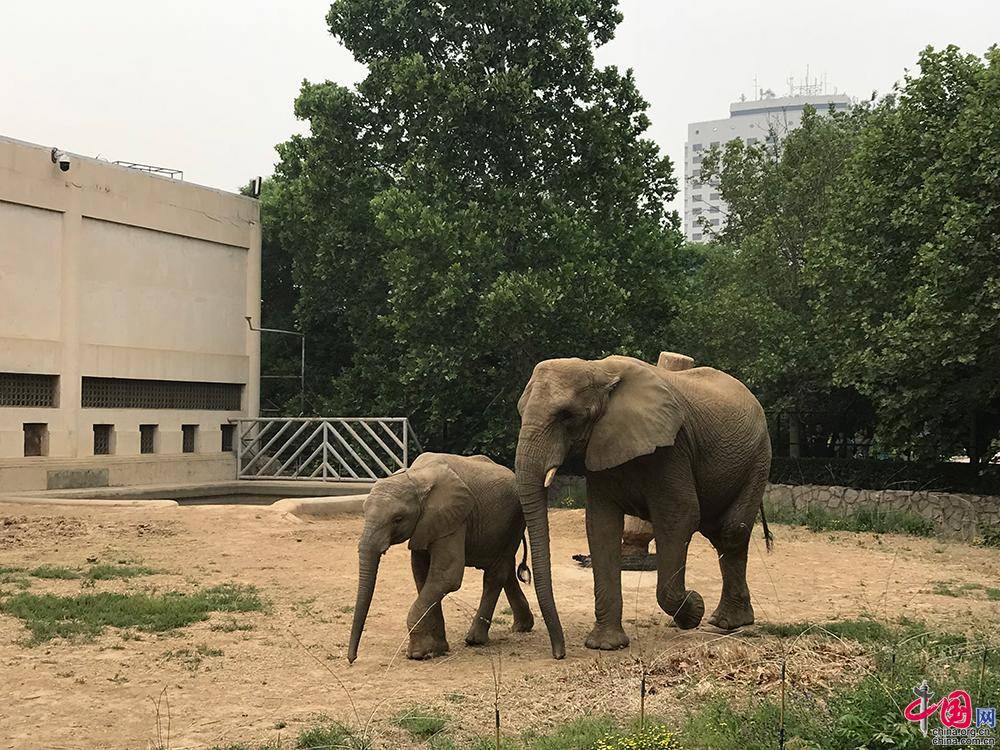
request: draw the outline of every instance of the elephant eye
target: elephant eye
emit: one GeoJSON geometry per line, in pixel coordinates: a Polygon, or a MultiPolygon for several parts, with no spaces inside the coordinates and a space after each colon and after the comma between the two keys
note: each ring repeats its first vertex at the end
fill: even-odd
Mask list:
{"type": "Polygon", "coordinates": [[[395,524],[401,523],[403,519],[403,515],[401,514],[397,514],[391,521],[395,524]]]}
{"type": "Polygon", "coordinates": [[[575,414],[569,408],[564,408],[557,411],[556,418],[561,421],[571,421],[575,418],[575,414]]]}

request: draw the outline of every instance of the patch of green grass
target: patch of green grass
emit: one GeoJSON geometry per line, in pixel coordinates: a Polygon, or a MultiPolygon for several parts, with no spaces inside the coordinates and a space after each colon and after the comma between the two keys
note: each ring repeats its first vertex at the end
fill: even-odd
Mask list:
{"type": "MultiPolygon", "coordinates": [[[[792,674],[784,713],[786,748],[845,750],[888,748],[915,750],[929,746],[915,725],[905,720],[899,707],[912,700],[912,688],[925,679],[942,690],[948,686],[974,686],[978,695],[994,696],[1000,688],[1000,656],[967,642],[963,635],[927,631],[922,624],[907,619],[896,626],[871,627],[861,620],[827,624],[827,629],[847,635],[853,633],[867,648],[874,667],[855,684],[834,690],[826,696],[795,688],[792,674]],[[987,654],[987,666],[981,673],[983,653],[987,654]],[[980,692],[980,673],[985,677],[980,692]]],[[[719,696],[690,710],[679,732],[685,747],[718,750],[762,749],[776,747],[781,714],[780,699],[774,694],[759,694],[749,685],[745,693],[729,698],[719,696]]]]}
{"type": "Polygon", "coordinates": [[[525,737],[525,746],[531,750],[569,750],[573,748],[594,748],[598,742],[608,738],[611,734],[617,731],[617,725],[611,717],[605,716],[584,716],[557,727],[551,733],[535,737],[525,737]]]}
{"type": "Polygon", "coordinates": [[[43,565],[33,569],[29,573],[30,576],[41,579],[69,580],[81,578],[81,574],[74,570],[64,566],[59,566],[43,565]]]}
{"type": "Polygon", "coordinates": [[[392,722],[407,731],[413,738],[421,741],[426,740],[442,732],[447,724],[447,717],[428,709],[414,707],[395,716],[392,722]]]}
{"type": "Polygon", "coordinates": [[[138,565],[125,565],[99,564],[91,567],[85,576],[89,579],[94,580],[121,579],[150,575],[154,574],[156,571],[149,567],[138,565]]]}
{"type": "Polygon", "coordinates": [[[769,522],[803,525],[815,532],[832,531],[867,532],[881,534],[893,533],[927,537],[933,536],[936,530],[933,522],[915,514],[907,512],[868,506],[858,508],[845,516],[835,514],[826,508],[811,505],[804,509],[796,510],[784,505],[769,505],[765,511],[769,522]]]}
{"type": "Polygon", "coordinates": [[[190,594],[172,592],[159,595],[144,594],[90,593],[73,596],[21,593],[0,601],[0,612],[22,619],[32,635],[26,645],[36,645],[55,637],[94,636],[102,632],[105,627],[134,628],[149,632],[159,632],[182,627],[207,618],[210,611],[239,612],[260,611],[264,605],[254,587],[231,584],[224,584],[190,594]]]}
{"type": "Polygon", "coordinates": [[[979,542],[980,546],[992,548],[1000,548],[1000,526],[990,526],[981,525],[979,529],[980,535],[979,542]]]}
{"type": "Polygon", "coordinates": [[[978,596],[969,596],[974,592],[982,592],[983,596],[988,600],[995,601],[1000,600],[1000,588],[989,587],[983,584],[972,582],[965,583],[955,586],[949,582],[939,581],[934,584],[932,592],[937,595],[958,598],[969,598],[978,599],[978,596]]]}
{"type": "Polygon", "coordinates": [[[295,747],[301,750],[318,750],[332,748],[348,747],[354,744],[352,732],[346,727],[338,723],[331,723],[304,730],[298,735],[295,747]]]}
{"type": "Polygon", "coordinates": [[[853,619],[820,624],[808,623],[761,623],[757,626],[761,632],[783,638],[797,637],[807,631],[811,634],[831,636],[858,641],[864,643],[879,642],[888,640],[891,634],[888,628],[881,623],[870,619],[853,619]]]}

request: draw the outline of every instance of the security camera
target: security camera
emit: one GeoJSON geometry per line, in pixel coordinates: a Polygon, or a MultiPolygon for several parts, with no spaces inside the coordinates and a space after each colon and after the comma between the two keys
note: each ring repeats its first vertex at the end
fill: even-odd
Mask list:
{"type": "Polygon", "coordinates": [[[70,170],[72,163],[70,156],[64,152],[54,147],[51,152],[51,159],[53,163],[58,165],[59,169],[63,172],[67,172],[70,170]]]}

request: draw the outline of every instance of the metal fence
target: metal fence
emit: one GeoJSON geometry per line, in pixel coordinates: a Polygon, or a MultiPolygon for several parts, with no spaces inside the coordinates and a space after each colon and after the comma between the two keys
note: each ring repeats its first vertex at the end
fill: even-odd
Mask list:
{"type": "Polygon", "coordinates": [[[237,479],[273,479],[341,481],[374,481],[409,465],[411,443],[417,449],[416,456],[422,449],[406,417],[365,418],[349,417],[310,418],[265,418],[237,420],[237,479]]]}

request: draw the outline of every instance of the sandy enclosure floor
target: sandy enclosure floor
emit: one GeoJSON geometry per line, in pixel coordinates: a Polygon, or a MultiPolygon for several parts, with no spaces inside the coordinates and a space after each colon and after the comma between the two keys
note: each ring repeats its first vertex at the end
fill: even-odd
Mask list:
{"type": "MultiPolygon", "coordinates": [[[[555,592],[567,638],[567,659],[553,662],[533,591],[527,590],[537,622],[531,634],[512,634],[502,597],[489,648],[469,649],[462,640],[482,585],[477,571],[468,571],[463,588],[444,602],[452,654],[429,662],[411,662],[398,653],[405,635],[404,615],[415,594],[406,549],[398,546],[385,556],[358,663],[348,667],[345,656],[356,583],[356,539],[361,527],[360,515],[309,523],[262,508],[228,506],[137,509],[1,505],[0,510],[0,566],[64,565],[84,568],[88,559],[141,562],[159,573],[124,581],[97,581],[93,591],[188,591],[225,582],[254,584],[271,605],[269,613],[212,614],[209,620],[167,633],[134,635],[111,629],[89,642],[55,640],[31,649],[18,643],[27,633],[19,620],[0,615],[0,748],[147,748],[157,733],[153,700],[166,688],[170,709],[170,747],[177,750],[241,741],[262,742],[280,736],[287,742],[322,716],[353,723],[370,721],[388,746],[406,746],[409,741],[390,719],[411,706],[433,708],[451,716],[450,730],[459,737],[489,733],[493,725],[493,664],[502,664],[504,731],[539,730],[587,711],[629,716],[637,713],[639,659],[651,665],[649,712],[668,716],[679,711],[677,696],[702,696],[737,685],[770,691],[776,682],[781,644],[752,628],[727,638],[708,626],[682,633],[655,605],[655,573],[624,573],[627,631],[633,639],[631,650],[609,653],[590,652],[581,644],[592,623],[592,577],[570,557],[586,550],[583,511],[552,511],[555,592]],[[201,646],[209,653],[196,664],[175,655],[201,646]],[[226,621],[253,628],[228,632],[210,628],[226,621]]],[[[1000,578],[1000,551],[907,537],[815,533],[778,525],[776,552],[766,556],[757,528],[748,571],[758,622],[821,622],[867,615],[893,620],[905,615],[938,628],[969,632],[995,626],[1000,602],[934,594],[936,582],[995,584],[1000,578]]],[[[851,677],[865,657],[848,645],[806,638],[788,659],[793,682],[821,685],[851,677]]],[[[690,549],[687,585],[703,594],[709,613],[717,602],[721,585],[714,551],[698,536],[690,549]]],[[[80,580],[32,580],[31,592],[80,593],[80,580]]]]}

